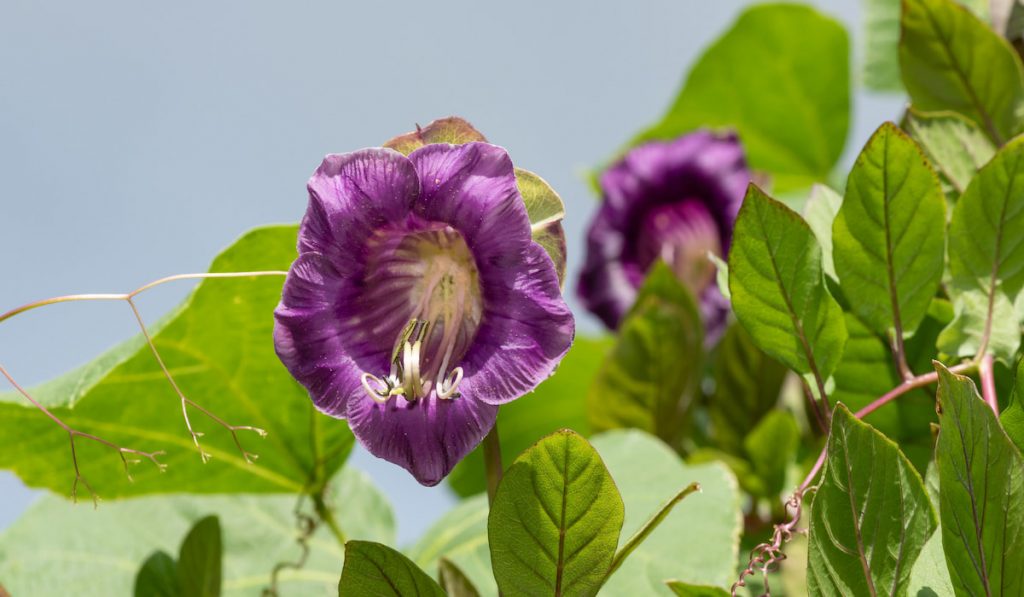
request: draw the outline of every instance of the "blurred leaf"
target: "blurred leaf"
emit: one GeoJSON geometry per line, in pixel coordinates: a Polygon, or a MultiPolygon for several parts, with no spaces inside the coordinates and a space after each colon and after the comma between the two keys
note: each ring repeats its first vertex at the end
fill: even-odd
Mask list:
{"type": "Polygon", "coordinates": [[[199,520],[187,534],[181,546],[177,566],[179,584],[184,595],[199,597],[218,597],[221,593],[222,569],[222,544],[220,524],[217,516],[208,516],[199,520]]]}
{"type": "MultiPolygon", "coordinates": [[[[900,77],[898,57],[898,45],[900,34],[900,26],[901,4],[900,0],[862,0],[861,5],[864,12],[865,54],[862,69],[862,76],[865,87],[872,90],[902,92],[903,86],[900,77]]],[[[965,5],[982,18],[986,18],[988,7],[988,0],[966,0],[960,3],[965,5]]]]}
{"type": "Polygon", "coordinates": [[[737,552],[742,525],[740,495],[735,478],[722,463],[688,466],[665,444],[652,436],[637,430],[614,430],[594,436],[592,441],[610,471],[625,504],[625,520],[620,538],[621,546],[668,500],[693,481],[701,484],[701,491],[686,498],[625,561],[601,589],[601,595],[628,597],[636,595],[673,595],[664,582],[674,579],[689,583],[728,586],[734,581],[738,558],[737,552]]]}
{"type": "Polygon", "coordinates": [[[812,503],[809,539],[808,589],[814,595],[905,595],[912,566],[936,526],[936,515],[927,497],[922,479],[896,444],[868,425],[856,419],[844,405],[838,404],[833,413],[824,471],[812,503]]]}
{"type": "MultiPolygon", "coordinates": [[[[592,338],[577,336],[569,352],[559,366],[554,375],[540,384],[535,391],[501,407],[498,417],[499,434],[504,464],[507,469],[517,455],[546,435],[563,428],[571,428],[586,436],[590,430],[586,409],[586,392],[581,390],[589,385],[599,370],[612,344],[611,338],[592,338]]],[[[485,491],[485,473],[481,449],[477,448],[454,468],[447,481],[456,493],[464,497],[485,491]]]]}
{"type": "Polygon", "coordinates": [[[493,502],[488,520],[488,534],[494,575],[500,590],[505,594],[554,595],[594,594],[601,585],[612,561],[623,522],[623,503],[616,486],[595,449],[580,436],[570,430],[562,430],[545,438],[518,457],[502,478],[493,502]]]}
{"type": "Polygon", "coordinates": [[[1024,284],[1024,243],[1018,242],[1024,235],[1024,136],[1007,144],[974,178],[954,207],[949,230],[949,258],[956,317],[940,340],[940,350],[953,356],[972,356],[986,349],[1005,362],[1013,362],[1019,341],[1020,329],[1013,311],[1013,303],[1024,284]]]}
{"type": "Polygon", "coordinates": [[[385,545],[373,542],[349,540],[345,547],[345,561],[338,589],[339,595],[393,596],[398,597],[413,595],[425,597],[444,597],[445,593],[435,581],[406,557],[399,552],[385,545]]]}
{"type": "Polygon", "coordinates": [[[698,391],[702,368],[703,338],[700,314],[689,292],[667,265],[659,261],[651,269],[632,308],[621,325],[618,340],[591,384],[587,397],[587,412],[591,427],[595,431],[619,428],[638,428],[671,442],[680,430],[698,391]]]}
{"type": "Polygon", "coordinates": [[[907,112],[902,126],[919,145],[942,178],[946,194],[957,197],[963,193],[979,169],[991,159],[995,153],[995,148],[991,141],[972,121],[952,111],[924,113],[911,108],[907,112]]]}
{"type": "MultiPolygon", "coordinates": [[[[218,516],[228,539],[223,562],[223,595],[254,595],[267,585],[275,563],[296,561],[301,552],[296,540],[295,496],[218,496],[164,495],[101,503],[97,510],[86,504],[75,505],[55,496],[45,496],[34,504],[0,536],[0,576],[14,595],[65,595],[72,586],[77,597],[102,597],[130,594],[139,564],[156,550],[176,553],[183,537],[196,521],[210,514],[218,516]]],[[[346,467],[330,484],[327,499],[347,537],[389,543],[395,540],[393,516],[386,497],[380,493],[363,473],[346,467]]],[[[327,529],[321,526],[310,539],[310,557],[301,572],[285,570],[279,578],[282,595],[313,595],[336,591],[344,552],[327,529]]]]}
{"type": "Polygon", "coordinates": [[[1020,359],[1017,363],[1012,394],[1009,404],[1000,416],[1000,422],[1009,437],[1019,450],[1024,450],[1024,405],[1022,401],[1024,397],[1024,359],[1020,359]]]}
{"type": "Polygon", "coordinates": [[[724,589],[715,586],[695,585],[672,580],[666,583],[675,595],[682,597],[729,597],[730,593],[724,589]]]}
{"type": "Polygon", "coordinates": [[[939,378],[940,428],[936,449],[936,456],[940,482],[940,512],[942,524],[942,543],[953,585],[958,595],[1018,595],[1024,593],[1024,459],[1003,431],[990,407],[979,397],[971,378],[954,374],[937,362],[939,378]]]}
{"type": "MultiPolygon", "coordinates": [[[[317,413],[306,391],[292,379],[275,354],[272,337],[273,311],[280,298],[283,277],[267,277],[205,280],[154,336],[155,344],[185,395],[230,423],[257,426],[269,432],[266,440],[243,430],[239,438],[245,448],[261,456],[257,464],[248,464],[227,431],[193,409],[189,412],[195,429],[206,434],[201,441],[213,458],[204,466],[182,421],[179,400],[146,345],[136,339],[119,346],[85,367],[37,388],[32,394],[69,425],[129,447],[150,451],[167,450],[165,474],[146,461],[132,467],[133,482],[129,482],[114,450],[80,439],[76,443],[82,473],[102,498],[173,492],[212,493],[298,493],[322,483],[343,464],[354,441],[346,423],[317,413]]],[[[0,468],[12,469],[26,484],[68,494],[74,477],[66,433],[16,394],[0,395],[0,468]]],[[[287,269],[296,255],[294,225],[253,229],[215,259],[210,271],[225,272],[287,269]]]]}
{"type": "Polygon", "coordinates": [[[383,144],[385,148],[395,149],[406,156],[425,145],[438,143],[461,144],[473,142],[487,142],[486,138],[466,120],[455,116],[451,116],[435,120],[424,127],[417,125],[416,130],[395,137],[383,144]]]}
{"type": "Polygon", "coordinates": [[[479,594],[467,576],[453,563],[447,559],[441,558],[439,565],[439,574],[440,584],[449,597],[479,597],[479,594]]]}
{"type": "Polygon", "coordinates": [[[679,95],[661,121],[640,135],[636,141],[672,138],[701,127],[732,127],[738,132],[752,167],[772,174],[778,190],[798,188],[826,179],[843,151],[849,123],[849,41],[841,24],[809,7],[790,4],[765,4],[751,7],[741,14],[730,30],[721,36],[694,65],[679,95]]]}
{"type": "Polygon", "coordinates": [[[740,325],[734,324],[728,328],[719,344],[713,365],[715,389],[708,405],[708,411],[712,424],[712,435],[715,445],[734,454],[739,454],[743,449],[743,440],[776,405],[786,372],[783,365],[765,354],[755,346],[747,331],[740,325]]]}
{"type": "Polygon", "coordinates": [[[163,551],[156,551],[147,558],[140,569],[135,579],[134,590],[134,597],[181,597],[182,591],[178,576],[177,564],[171,556],[163,551]]]}
{"type": "Polygon", "coordinates": [[[800,430],[796,421],[789,411],[776,410],[768,413],[744,440],[745,450],[755,472],[765,483],[765,496],[778,496],[785,487],[787,469],[794,462],[800,440],[800,430]]]}
{"type": "Polygon", "coordinates": [[[718,289],[726,300],[731,300],[731,294],[728,287],[728,278],[729,274],[727,262],[715,254],[709,251],[707,254],[708,259],[711,261],[715,268],[716,274],[715,278],[718,289]]]}
{"type": "Polygon", "coordinates": [[[426,572],[440,571],[442,558],[456,564],[481,595],[497,596],[497,587],[491,569],[491,561],[487,533],[487,520],[489,512],[486,495],[478,495],[461,502],[453,509],[445,514],[424,533],[416,544],[407,551],[407,555],[426,572]]]}
{"type": "Polygon", "coordinates": [[[954,594],[942,546],[942,532],[940,526],[932,535],[926,543],[912,569],[910,576],[908,595],[915,597],[936,597],[954,594]]]}
{"type": "Polygon", "coordinates": [[[804,218],[812,230],[822,249],[822,263],[825,274],[835,279],[836,275],[833,257],[833,235],[832,231],[835,218],[842,204],[843,197],[827,185],[815,184],[812,189],[803,211],[804,218]]]}
{"type": "Polygon", "coordinates": [[[847,337],[842,311],[825,287],[821,262],[821,250],[810,228],[799,215],[751,185],[737,219],[729,260],[733,310],[758,347],[800,374],[815,374],[826,380],[839,362],[847,337]]]}
{"type": "Polygon", "coordinates": [[[858,157],[849,176],[844,199],[833,226],[834,260],[841,287],[853,310],[875,333],[888,338],[899,332],[901,338],[912,334],[923,319],[940,283],[945,263],[945,201],[938,178],[915,143],[893,124],[885,123],[875,132],[858,157]]]}
{"type": "Polygon", "coordinates": [[[1024,109],[1024,71],[1012,47],[976,16],[962,6],[950,0],[906,0],[903,5],[899,54],[903,82],[916,109],[926,111],[953,110],[976,122],[997,145],[1001,145],[1021,131],[1021,116],[1024,109]]]}

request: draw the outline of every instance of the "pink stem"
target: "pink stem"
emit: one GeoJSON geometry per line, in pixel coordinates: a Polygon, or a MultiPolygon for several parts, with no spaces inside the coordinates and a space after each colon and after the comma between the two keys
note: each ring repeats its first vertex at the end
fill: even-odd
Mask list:
{"type": "Polygon", "coordinates": [[[994,382],[993,367],[993,358],[991,354],[986,354],[982,358],[979,364],[979,374],[981,385],[982,396],[984,400],[998,417],[999,411],[998,400],[994,382]]]}

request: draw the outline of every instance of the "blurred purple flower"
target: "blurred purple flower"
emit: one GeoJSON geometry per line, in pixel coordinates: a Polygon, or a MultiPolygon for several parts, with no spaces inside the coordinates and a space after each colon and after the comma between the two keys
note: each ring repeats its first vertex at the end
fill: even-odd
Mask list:
{"type": "Polygon", "coordinates": [[[551,374],[572,343],[574,320],[561,295],[554,265],[543,249],[531,240],[530,225],[506,151],[483,142],[461,145],[431,144],[406,156],[389,149],[369,149],[327,157],[308,183],[310,202],[299,231],[298,258],[291,267],[275,317],[274,347],[285,366],[308,390],[317,408],[329,415],[347,419],[355,435],[371,453],[408,469],[422,485],[437,485],[495,424],[498,405],[517,399],[551,374]]]}
{"type": "Polygon", "coordinates": [[[632,306],[647,270],[659,258],[666,262],[699,299],[708,341],[713,343],[721,333],[728,311],[728,303],[714,282],[715,269],[706,257],[708,250],[722,257],[727,253],[736,216],[750,178],[742,147],[734,134],[719,135],[706,131],[696,131],[669,142],[654,141],[634,148],[604,172],[600,179],[603,201],[587,235],[587,254],[577,291],[585,306],[613,330],[632,306]]]}

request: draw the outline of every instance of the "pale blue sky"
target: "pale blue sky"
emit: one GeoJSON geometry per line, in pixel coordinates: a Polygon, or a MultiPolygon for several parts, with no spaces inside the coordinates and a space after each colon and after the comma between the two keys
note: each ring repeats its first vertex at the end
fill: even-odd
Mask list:
{"type": "MultiPolygon", "coordinates": [[[[693,58],[750,2],[742,0],[668,0],[598,4],[584,1],[454,2],[274,2],[243,0],[156,2],[93,0],[4,0],[0,7],[0,251],[3,256],[0,311],[31,300],[67,293],[124,291],[162,275],[204,270],[212,256],[247,229],[260,224],[298,221],[306,204],[304,183],[324,154],[369,146],[437,117],[456,113],[469,119],[522,165],[546,177],[565,198],[571,269],[579,264],[583,229],[595,203],[581,174],[584,168],[602,161],[635,131],[656,118],[671,100],[693,58]]],[[[0,361],[26,384],[42,381],[88,359],[135,331],[123,305],[76,304],[30,314],[0,325],[0,361]]],[[[357,451],[352,462],[369,472],[396,504],[400,539],[410,541],[453,502],[446,488],[422,489],[405,472],[357,451]]],[[[857,96],[848,156],[882,120],[898,117],[902,99],[857,96]]],[[[15,518],[33,497],[11,474],[0,472],[0,530],[15,518]]],[[[146,295],[143,306],[151,321],[181,299],[189,288],[180,286],[146,295]]],[[[860,16],[856,0],[814,2],[846,23],[858,38],[860,16]]],[[[597,329],[594,320],[580,314],[581,329],[597,329]]]]}

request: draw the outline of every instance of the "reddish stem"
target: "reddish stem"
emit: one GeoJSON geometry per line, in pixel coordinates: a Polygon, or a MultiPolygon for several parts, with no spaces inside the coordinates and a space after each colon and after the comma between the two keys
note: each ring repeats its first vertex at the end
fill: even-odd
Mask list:
{"type": "Polygon", "coordinates": [[[985,354],[979,362],[979,375],[981,383],[981,390],[983,399],[991,408],[998,418],[999,412],[998,400],[994,382],[993,367],[993,358],[991,354],[985,354]]]}

